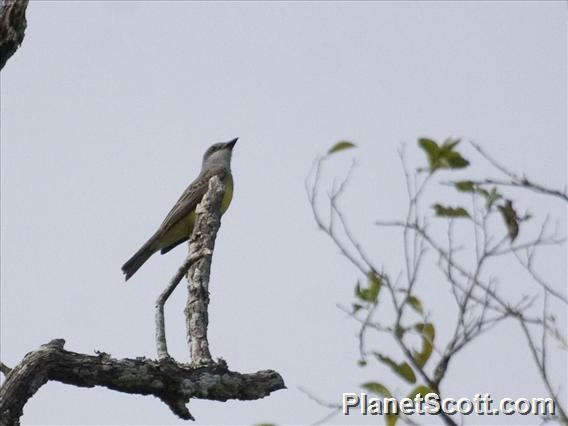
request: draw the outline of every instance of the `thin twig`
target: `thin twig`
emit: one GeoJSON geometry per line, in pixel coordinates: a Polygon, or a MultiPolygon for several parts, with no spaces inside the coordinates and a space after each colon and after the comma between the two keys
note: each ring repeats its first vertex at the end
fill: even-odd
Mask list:
{"type": "Polygon", "coordinates": [[[318,188],[321,176],[321,171],[323,163],[327,157],[320,157],[315,163],[313,168],[315,177],[311,188],[308,183],[309,178],[312,172],[308,176],[305,183],[306,187],[306,191],[309,199],[315,221],[319,228],[321,230],[330,237],[340,251],[341,254],[347,259],[360,271],[364,274],[368,272],[362,263],[351,253],[346,249],[339,239],[336,233],[331,229],[329,225],[326,225],[319,212],[317,206],[318,188]]]}
{"type": "Polygon", "coordinates": [[[518,321],[524,333],[533,358],[537,366],[542,379],[550,395],[556,402],[555,407],[558,411],[558,415],[564,424],[568,424],[568,418],[566,413],[560,403],[560,400],[553,388],[545,368],[541,362],[538,349],[535,344],[531,335],[528,327],[522,316],[518,316],[518,321]]]}
{"type": "Polygon", "coordinates": [[[297,388],[309,398],[315,402],[320,406],[332,409],[332,411],[328,414],[322,418],[311,424],[315,426],[323,424],[339,413],[342,408],[343,407],[339,404],[326,402],[318,398],[310,392],[302,387],[297,388]]]}
{"type": "Polygon", "coordinates": [[[471,141],[472,146],[489,162],[496,168],[511,179],[510,181],[506,181],[497,179],[487,179],[478,181],[474,181],[475,184],[482,185],[486,184],[512,186],[525,188],[533,191],[557,197],[565,201],[568,201],[568,194],[564,189],[564,191],[548,188],[542,185],[529,180],[526,176],[520,177],[495,160],[479,145],[471,141]]]}
{"type": "Polygon", "coordinates": [[[192,263],[203,255],[202,253],[189,253],[184,262],[180,267],[164,291],[160,295],[156,301],[155,306],[155,336],[158,358],[159,360],[171,358],[168,352],[165,332],[164,305],[182,279],[187,273],[192,263]]]}
{"type": "MultiPolygon", "coordinates": [[[[421,234],[431,247],[446,261],[451,261],[454,269],[466,278],[470,279],[474,276],[465,268],[452,259],[444,248],[440,247],[424,229],[413,223],[407,223],[400,221],[376,221],[375,224],[379,226],[410,227],[414,229],[421,234]]],[[[496,307],[492,306],[492,309],[496,309],[501,313],[519,314],[511,305],[497,294],[495,290],[491,289],[488,285],[479,280],[476,285],[489,294],[494,301],[501,307],[497,309],[496,307]]],[[[540,324],[542,319],[536,318],[524,317],[526,321],[533,323],[540,324]]],[[[466,288],[460,287],[460,291],[466,292],[466,288]]]]}

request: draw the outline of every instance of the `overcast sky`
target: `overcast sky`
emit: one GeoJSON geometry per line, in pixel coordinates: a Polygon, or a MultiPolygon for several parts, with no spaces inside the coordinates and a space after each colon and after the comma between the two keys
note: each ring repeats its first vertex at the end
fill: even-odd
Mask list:
{"type": "MultiPolygon", "coordinates": [[[[358,149],[338,155],[325,171],[328,180],[341,175],[354,156],[359,164],[342,205],[361,243],[395,275],[401,258],[400,238],[379,232],[372,224],[374,219],[392,219],[404,215],[406,195],[397,149],[405,141],[410,162],[421,166],[415,140],[424,134],[440,140],[452,135],[480,143],[499,160],[547,185],[562,188],[566,177],[566,4],[562,2],[257,3],[119,2],[31,2],[28,8],[28,27],[23,45],[8,62],[1,75],[1,360],[12,367],[28,352],[54,338],[66,338],[66,349],[86,353],[101,350],[118,357],[155,356],[153,303],[185,256],[185,247],[152,259],[125,285],[119,268],[154,231],[188,183],[198,174],[203,152],[211,143],[240,137],[233,156],[235,196],[218,235],[211,280],[210,345],[214,357],[223,357],[234,371],[249,372],[270,368],[282,373],[288,388],[260,401],[224,403],[192,400],[189,408],[200,424],[311,423],[328,413],[297,390],[302,385],[327,402],[340,402],[341,392],[358,392],[360,383],[372,379],[390,383],[402,395],[406,388],[380,364],[357,368],[357,324],[337,309],[336,303],[350,303],[358,274],[315,225],[304,190],[304,180],[315,157],[341,138],[358,143],[358,149]]],[[[502,325],[459,355],[441,389],[456,398],[489,392],[496,398],[546,396],[517,325],[502,325]]],[[[156,398],[127,395],[103,389],[82,389],[50,382],[26,405],[23,424],[183,424],[156,398]]],[[[168,344],[177,360],[187,360],[183,314],[186,292],[181,286],[166,307],[168,344]]],[[[443,340],[454,318],[442,302],[450,296],[446,285],[419,289],[443,340]]],[[[538,265],[548,280],[566,295],[566,251],[555,249],[540,258],[538,265]]],[[[550,211],[565,231],[566,207],[553,200],[514,192],[515,199],[540,218],[550,211]]],[[[464,419],[466,424],[536,424],[532,417],[464,419]]],[[[566,383],[566,353],[554,354],[550,363],[560,386],[566,383]]],[[[503,291],[514,294],[527,276],[512,267],[503,291]]],[[[336,416],[330,424],[376,424],[383,419],[336,416]]],[[[464,142],[464,156],[483,163],[464,142]]],[[[566,313],[561,309],[560,323],[566,333],[566,313]]],[[[496,175],[486,165],[478,175],[496,175]]],[[[380,349],[397,356],[394,346],[380,349]]],[[[511,265],[495,263],[498,271],[511,265]]]]}

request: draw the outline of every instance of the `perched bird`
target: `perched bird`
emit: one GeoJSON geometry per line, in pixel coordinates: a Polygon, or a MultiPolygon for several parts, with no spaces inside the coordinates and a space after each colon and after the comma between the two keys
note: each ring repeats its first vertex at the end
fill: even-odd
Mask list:
{"type": "Polygon", "coordinates": [[[170,211],[158,229],[142,247],[122,266],[122,270],[125,275],[125,280],[129,279],[155,252],[160,251],[163,255],[178,245],[188,240],[191,235],[195,220],[195,209],[207,191],[210,178],[215,175],[224,183],[226,188],[221,207],[221,213],[225,212],[229,206],[233,193],[233,182],[230,165],[233,148],[237,142],[238,138],[225,143],[217,143],[208,148],[203,157],[202,167],[199,176],[190,184],[170,211]]]}

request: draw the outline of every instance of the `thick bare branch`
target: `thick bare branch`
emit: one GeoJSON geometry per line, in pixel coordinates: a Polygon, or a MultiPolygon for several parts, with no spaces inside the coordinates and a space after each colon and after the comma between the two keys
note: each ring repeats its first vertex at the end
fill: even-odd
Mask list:
{"type": "Polygon", "coordinates": [[[194,369],[185,364],[179,364],[170,360],[157,361],[144,358],[128,359],[115,359],[105,353],[99,353],[95,356],[77,353],[64,350],[64,339],[57,339],[27,354],[18,366],[13,369],[0,390],[0,426],[17,426],[24,406],[42,385],[51,380],[82,387],[102,386],[120,392],[143,395],[152,395],[160,399],[180,418],[188,420],[193,418],[186,406],[191,398],[225,401],[230,399],[247,400],[260,399],[277,390],[285,388],[282,376],[271,370],[260,371],[252,374],[243,374],[230,371],[226,364],[222,363],[209,367],[194,369]]]}

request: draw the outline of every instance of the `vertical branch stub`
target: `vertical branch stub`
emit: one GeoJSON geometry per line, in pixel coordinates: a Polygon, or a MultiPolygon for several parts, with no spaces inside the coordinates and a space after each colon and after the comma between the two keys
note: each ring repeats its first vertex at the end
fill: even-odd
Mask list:
{"type": "Polygon", "coordinates": [[[213,176],[209,181],[208,189],[201,202],[197,205],[195,213],[195,222],[189,245],[189,253],[191,257],[197,257],[196,261],[192,263],[187,273],[188,285],[188,298],[185,310],[187,339],[193,367],[200,367],[214,364],[209,349],[207,337],[209,293],[209,281],[212,257],[215,243],[215,239],[220,226],[222,200],[225,192],[225,185],[217,176],[213,176]]]}

